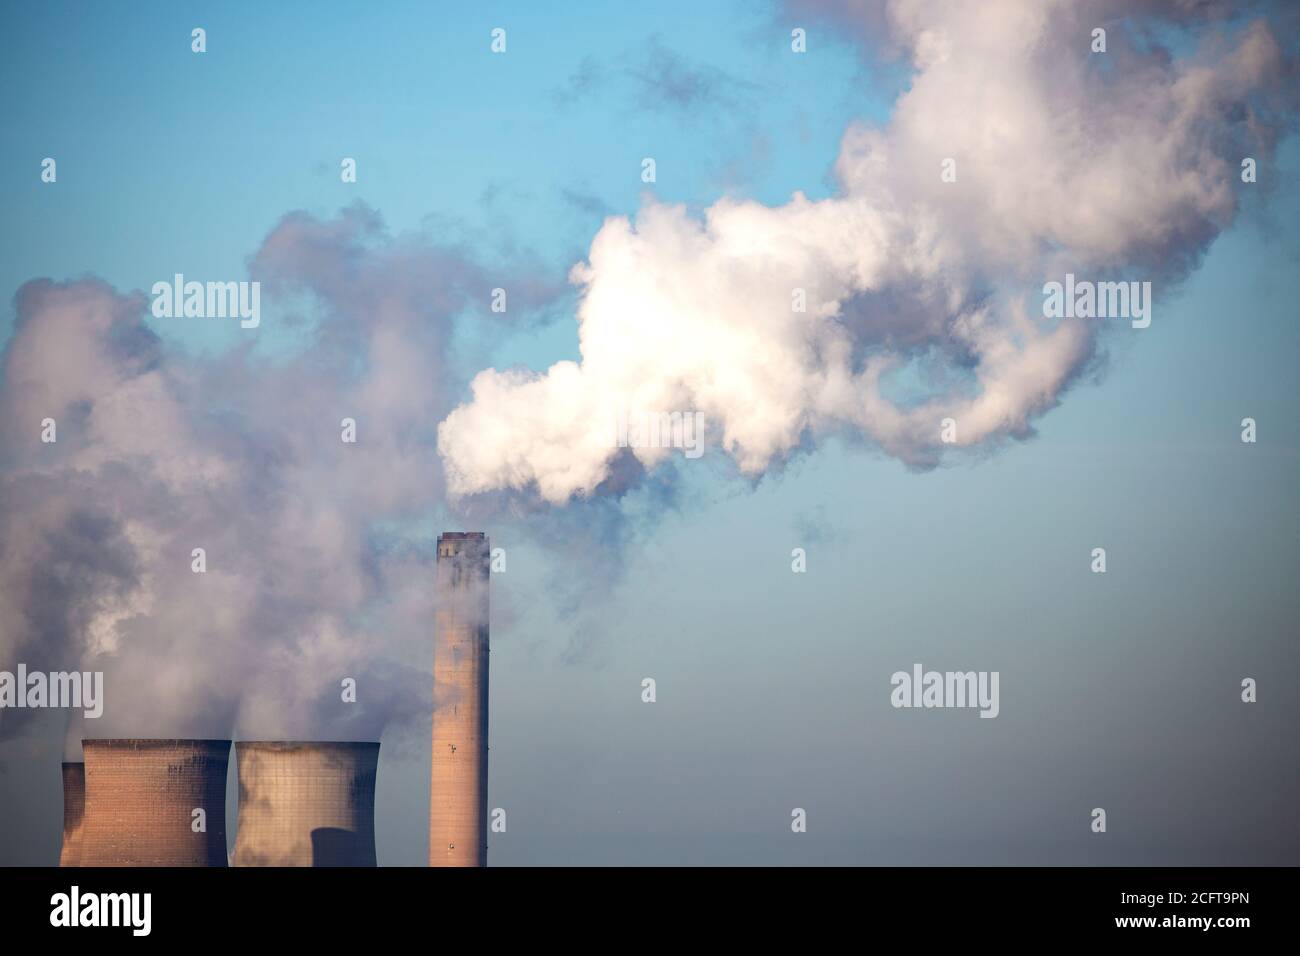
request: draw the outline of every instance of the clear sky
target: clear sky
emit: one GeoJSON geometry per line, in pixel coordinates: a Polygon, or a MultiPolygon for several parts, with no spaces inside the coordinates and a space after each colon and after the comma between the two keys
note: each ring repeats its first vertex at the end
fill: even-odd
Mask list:
{"type": "MultiPolygon", "coordinates": [[[[1288,129],[1236,216],[1179,281],[1157,286],[1152,327],[1103,335],[1104,362],[1089,365],[1022,439],[998,440],[930,470],[913,467],[850,434],[833,434],[748,477],[721,453],[661,466],[672,481],[667,503],[649,483],[619,500],[618,542],[584,548],[579,517],[566,522],[548,504],[486,514],[485,529],[508,554],[508,571],[493,576],[490,806],[507,809],[508,831],[490,838],[491,863],[1295,863],[1300,857],[1296,746],[1300,531],[1300,417],[1295,370],[1300,351],[1300,143],[1288,129]],[[889,676],[917,662],[934,669],[1001,672],[1000,716],[891,708],[889,676]],[[1104,840],[1088,830],[1094,806],[1110,817],[1104,840]],[[1258,679],[1259,703],[1240,702],[1244,677],[1258,679]],[[808,833],[790,832],[794,807],[808,810],[808,833]],[[1107,549],[1107,574],[1089,571],[1095,547],[1107,549]],[[807,573],[791,573],[791,549],[806,549],[807,573]],[[1240,441],[1244,417],[1258,422],[1258,442],[1240,441]],[[642,702],[644,677],[656,679],[657,702],[642,702]]],[[[240,280],[283,216],[298,210],[324,222],[362,202],[402,241],[467,250],[490,286],[536,283],[509,326],[488,328],[479,305],[456,310],[455,348],[439,382],[461,403],[481,367],[544,369],[578,354],[577,291],[566,282],[608,216],[632,216],[652,197],[696,214],[725,196],[780,207],[798,190],[815,201],[838,194],[833,169],[849,124],[887,125],[913,70],[794,4],[698,2],[653,4],[11,4],[1,16],[0,289],[8,302],[28,280],[99,277],[123,294],[174,275],[240,280]],[[791,55],[790,27],[808,23],[808,54],[791,55]],[[491,54],[490,30],[507,28],[508,52],[491,54]],[[42,158],[57,158],[58,183],[41,183],[42,158]],[[192,27],[207,29],[207,53],[190,52],[192,27]],[[341,158],[356,158],[357,183],[340,182],[341,158]],[[641,182],[644,156],[656,158],[657,182],[641,182]]],[[[60,715],[0,736],[0,863],[45,864],[58,856],[60,715]]],[[[426,858],[428,731],[416,723],[383,736],[377,830],[381,865],[420,865],[426,858]]],[[[144,319],[170,351],[215,359],[249,343],[260,356],[292,356],[302,340],[288,301],[269,296],[254,340],[233,324],[144,319]]],[[[406,540],[474,519],[432,495],[423,516],[401,518],[406,540]]],[[[431,650],[431,632],[385,651],[418,667],[431,650]]],[[[13,338],[17,305],[0,312],[0,345],[13,338]]]]}

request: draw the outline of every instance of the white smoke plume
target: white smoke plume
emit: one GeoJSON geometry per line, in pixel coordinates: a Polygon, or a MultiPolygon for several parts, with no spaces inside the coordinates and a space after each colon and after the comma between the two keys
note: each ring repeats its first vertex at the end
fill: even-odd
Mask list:
{"type": "Polygon", "coordinates": [[[674,452],[662,447],[616,448],[611,425],[622,412],[697,411],[742,473],[753,476],[828,433],[860,435],[915,468],[936,465],[950,448],[992,447],[1005,438],[1023,438],[1099,354],[1100,319],[1042,319],[1042,285],[1072,272],[1093,280],[1153,281],[1157,298],[1188,271],[1238,212],[1243,156],[1265,163],[1294,114],[1294,70],[1268,21],[1246,17],[1205,18],[1212,5],[1150,2],[1131,6],[1058,0],[896,0],[887,4],[803,3],[796,9],[888,29],[888,41],[907,55],[915,74],[884,129],[855,124],[845,132],[835,170],[839,194],[816,202],[799,193],[779,208],[725,197],[696,216],[649,198],[635,218],[609,217],[569,278],[582,290],[578,316],[581,360],[559,362],[545,372],[485,370],[473,379],[471,400],[451,413],[438,429],[450,492],[459,495],[528,488],[553,504],[601,493],[626,454],[649,469],[674,452]],[[1195,47],[1178,55],[1160,41],[1162,28],[1195,47]],[[1107,52],[1092,52],[1092,30],[1107,30],[1107,52]],[[955,421],[952,444],[941,441],[941,422],[955,421]],[[805,290],[806,312],[794,309],[795,290],[805,290]],[[955,182],[940,176],[950,158],[955,182]]]}

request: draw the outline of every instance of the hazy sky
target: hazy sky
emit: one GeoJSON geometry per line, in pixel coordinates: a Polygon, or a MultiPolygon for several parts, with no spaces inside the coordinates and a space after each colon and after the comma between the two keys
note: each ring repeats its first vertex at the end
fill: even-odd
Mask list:
{"type": "MultiPolygon", "coordinates": [[[[1299,719],[1300,414],[1294,369],[1300,353],[1300,152],[1292,100],[1259,120],[1278,135],[1252,186],[1214,172],[1270,62],[1226,54],[1262,19],[1285,58],[1297,55],[1295,15],[1257,4],[1226,20],[1142,27],[1123,4],[1101,3],[1043,26],[1033,49],[1062,43],[1060,28],[1107,22],[1113,59],[1099,66],[1082,29],[1077,70],[1163,69],[1157,37],[1174,60],[1206,56],[1212,89],[1163,112],[1158,82],[1101,104],[1083,158],[996,98],[1006,89],[989,79],[986,113],[964,130],[961,110],[929,127],[944,97],[899,106],[926,64],[962,61],[945,43],[938,3],[898,3],[892,22],[869,3],[663,4],[306,5],[12,5],[0,31],[0,186],[3,196],[0,440],[0,667],[74,668],[91,642],[109,681],[105,724],[144,735],[342,736],[348,727],[383,728],[376,829],[382,866],[426,862],[429,732],[419,684],[432,656],[431,541],[441,528],[488,531],[508,570],[492,577],[490,806],[507,810],[508,831],[490,836],[490,864],[609,863],[1298,863],[1299,719]],[[732,302],[754,283],[727,271],[751,234],[769,238],[767,273],[781,277],[795,246],[821,269],[853,348],[852,369],[892,349],[964,397],[981,354],[952,346],[963,315],[995,314],[1067,271],[1154,281],[1151,327],[1112,321],[1024,391],[1025,415],[938,463],[873,416],[810,400],[822,366],[781,379],[800,428],[755,471],[714,442],[698,461],[674,456],[619,489],[562,505],[504,479],[479,500],[449,500],[435,433],[484,368],[545,370],[578,358],[583,286],[569,283],[611,215],[638,222],[627,248],[647,276],[704,263],[694,281],[732,302]],[[262,326],[150,317],[145,295],[178,271],[197,279],[263,281],[262,326]],[[928,669],[1000,672],[1000,714],[891,708],[890,676],[919,662],[928,669]],[[16,374],[114,415],[112,433],[68,429],[71,459],[54,476],[32,464],[40,416],[16,374]],[[951,126],[964,194],[939,212],[924,257],[911,231],[934,200],[907,177],[951,126]],[[772,211],[673,251],[682,231],[654,232],[644,210],[677,203],[698,223],[723,199],[772,211]],[[248,552],[220,590],[189,598],[188,533],[248,552]],[[320,691],[358,668],[381,705],[351,725],[320,691]],[[341,462],[335,421],[364,407],[359,454],[341,462]],[[997,137],[1035,144],[1026,168],[1005,166],[997,137]],[[891,179],[854,151],[854,129],[893,163],[891,179]],[[119,723],[112,710],[124,683],[139,705],[119,723]],[[161,368],[160,393],[120,395],[161,368]],[[119,315],[81,338],[79,315],[119,315]],[[487,308],[496,286],[511,292],[505,317],[487,308]],[[190,52],[192,27],[207,29],[207,53],[190,52]],[[791,28],[807,28],[807,53],[791,52],[791,28]],[[491,54],[492,28],[507,29],[507,53],[491,54]],[[57,158],[57,183],[40,181],[42,158],[57,158]],[[356,158],[357,182],[340,182],[341,158],[356,158]],[[791,832],[791,809],[807,810],[808,833],[791,832]],[[1258,703],[1240,701],[1245,677],[1258,680],[1258,703]],[[1106,808],[1107,833],[1089,831],[1094,807],[1106,808]],[[793,193],[824,204],[802,220],[793,193]],[[1258,441],[1241,442],[1244,417],[1257,421],[1258,441]],[[642,182],[642,158],[656,158],[656,182],[642,182]],[[1106,574],[1090,571],[1096,547],[1107,550],[1106,574]],[[807,572],[791,572],[793,548],[806,550],[807,572]],[[973,141],[990,154],[962,166],[973,141]]],[[[51,710],[0,728],[0,863],[45,865],[57,860],[66,715],[51,710]]],[[[734,319],[682,305],[681,349],[717,349],[707,368],[734,369],[748,349],[791,355],[783,327],[742,302],[734,319]]],[[[542,468],[513,428],[533,401],[480,408],[468,440],[518,469],[542,468]]],[[[634,332],[606,259],[593,268],[613,304],[582,319],[615,341],[634,332]]],[[[1027,71],[1048,103],[1069,102],[1050,75],[1027,71]]],[[[707,414],[743,427],[725,399],[707,414]]],[[[1016,4],[989,6],[1014,32],[1016,4]]],[[[614,379],[633,366],[611,350],[614,379]]]]}

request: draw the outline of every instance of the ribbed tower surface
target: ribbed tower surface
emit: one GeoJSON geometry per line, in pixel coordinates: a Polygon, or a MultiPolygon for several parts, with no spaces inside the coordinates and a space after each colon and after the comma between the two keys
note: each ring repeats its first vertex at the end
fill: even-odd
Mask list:
{"type": "Polygon", "coordinates": [[[63,762],[62,767],[63,811],[63,824],[59,866],[64,867],[75,867],[80,865],[85,799],[85,783],[84,764],[79,762],[63,762]]]}
{"type": "Polygon", "coordinates": [[[87,739],[83,743],[85,765],[85,807],[80,866],[226,866],[225,798],[230,740],[87,739]]]}
{"type": "Polygon", "coordinates": [[[295,867],[320,866],[375,866],[374,804],[379,742],[266,742],[242,741],[236,743],[239,784],[239,811],[233,865],[238,866],[272,866],[295,867]]]}

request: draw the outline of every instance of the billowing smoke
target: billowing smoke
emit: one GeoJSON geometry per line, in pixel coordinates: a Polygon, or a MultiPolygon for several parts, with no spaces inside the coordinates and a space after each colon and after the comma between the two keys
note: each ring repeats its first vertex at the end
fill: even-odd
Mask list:
{"type": "MultiPolygon", "coordinates": [[[[4,352],[0,398],[0,607],[0,669],[105,671],[104,716],[74,723],[68,736],[228,736],[301,739],[376,739],[387,723],[429,715],[435,536],[429,528],[403,535],[403,522],[428,518],[443,494],[433,429],[460,383],[449,382],[445,363],[453,318],[467,308],[485,311],[490,283],[465,255],[422,242],[390,239],[373,212],[356,206],[328,222],[293,213],[278,223],[249,264],[265,295],[287,306],[301,303],[302,349],[270,358],[243,347],[216,358],[189,357],[151,332],[145,296],[119,293],[101,281],[29,282],[16,294],[16,329],[4,352]],[[356,443],[343,442],[344,418],[355,420],[356,443]],[[41,441],[44,419],[54,419],[56,442],[41,441]],[[345,700],[347,677],[356,681],[355,703],[345,700]],[[199,548],[206,570],[196,574],[199,548]]],[[[13,733],[33,711],[5,709],[0,732],[13,733]]]]}
{"type": "MultiPolygon", "coordinates": [[[[701,412],[709,436],[751,477],[830,433],[861,437],[913,467],[931,467],[958,449],[985,449],[1032,434],[1032,426],[1098,358],[1103,327],[1136,335],[1128,321],[1043,317],[1043,285],[1071,273],[1086,281],[1151,282],[1157,299],[1185,274],[1238,212],[1246,156],[1265,168],[1275,143],[1294,115],[1294,70],[1268,23],[1248,18],[1190,21],[1224,5],[1022,0],[899,0],[886,4],[804,2],[794,9],[888,29],[880,43],[904,51],[915,72],[884,129],[855,124],[845,132],[835,169],[839,194],[816,202],[798,193],[779,208],[727,197],[696,216],[649,198],[635,218],[608,218],[570,278],[582,291],[578,314],[581,360],[559,362],[544,373],[485,370],[472,381],[472,399],[451,413],[438,430],[450,491],[458,495],[527,488],[553,504],[602,493],[630,453],[647,470],[675,452],[662,441],[620,451],[615,423],[625,416],[701,412]],[[1094,52],[1096,27],[1105,29],[1105,52],[1094,52]]],[[[831,43],[825,28],[812,42],[831,43]]]]}
{"type": "MultiPolygon", "coordinates": [[[[1184,3],[1117,5],[1040,0],[892,2],[873,20],[848,0],[802,7],[888,30],[879,40],[906,52],[915,71],[886,128],[851,127],[842,138],[835,197],[775,206],[723,198],[698,217],[650,200],[635,218],[609,218],[570,277],[580,288],[580,362],[560,362],[545,373],[481,371],[464,406],[448,352],[456,315],[485,305],[491,280],[462,251],[387,237],[376,215],[359,206],[328,222],[293,213],[277,224],[249,265],[270,302],[303,302],[301,346],[282,356],[241,348],[211,359],[167,348],[147,323],[148,300],[93,280],[28,283],[19,291],[0,389],[0,669],[105,671],[105,716],[69,736],[225,736],[292,739],[369,739],[396,720],[428,716],[435,530],[428,520],[447,490],[468,498],[474,527],[486,528],[494,493],[524,489],[551,503],[590,499],[549,513],[527,496],[515,501],[533,529],[581,526],[590,539],[620,543],[629,488],[656,502],[672,500],[673,484],[654,469],[673,449],[614,446],[619,415],[701,412],[707,436],[753,476],[829,434],[859,435],[915,468],[938,464],[945,454],[1024,437],[1100,353],[1101,320],[1042,318],[1042,283],[1064,277],[1152,281],[1158,294],[1185,274],[1239,209],[1244,156],[1266,169],[1274,143],[1293,117],[1294,72],[1269,24],[1226,18],[1193,46],[1184,3]],[[57,442],[41,442],[42,420],[56,420],[57,442]],[[342,419],[355,420],[357,443],[341,441],[342,419]],[[1106,53],[1091,52],[1097,26],[1106,28],[1106,53]],[[356,680],[356,703],[344,701],[344,679],[356,680]]],[[[0,734],[15,732],[31,711],[0,711],[0,734]]]]}

